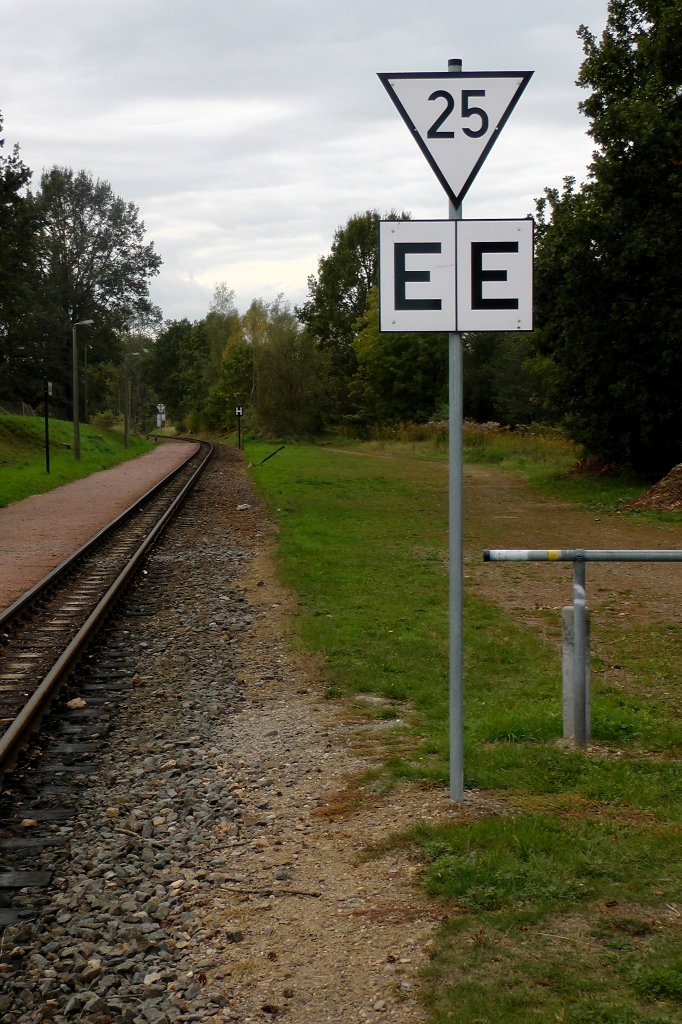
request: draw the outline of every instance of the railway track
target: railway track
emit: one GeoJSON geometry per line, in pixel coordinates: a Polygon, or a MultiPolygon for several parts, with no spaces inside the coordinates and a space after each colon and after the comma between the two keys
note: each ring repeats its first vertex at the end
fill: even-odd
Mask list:
{"type": "MultiPolygon", "coordinates": [[[[96,759],[112,725],[116,706],[134,684],[134,666],[125,640],[113,635],[102,644],[103,627],[129,583],[138,578],[147,554],[195,487],[214,450],[203,442],[195,454],[154,487],[0,616],[0,928],[25,919],[27,911],[13,907],[17,892],[39,892],[51,884],[52,871],[44,868],[69,844],[61,830],[73,816],[86,778],[98,769],[96,759]]],[[[0,975],[8,965],[0,958],[0,975]]]]}
{"type": "Polygon", "coordinates": [[[83,656],[89,644],[129,581],[140,568],[148,552],[179,509],[199,478],[213,451],[209,444],[201,443],[197,453],[170,474],[42,581],[0,615],[0,779],[15,766],[19,755],[55,701],[65,681],[83,656]]]}

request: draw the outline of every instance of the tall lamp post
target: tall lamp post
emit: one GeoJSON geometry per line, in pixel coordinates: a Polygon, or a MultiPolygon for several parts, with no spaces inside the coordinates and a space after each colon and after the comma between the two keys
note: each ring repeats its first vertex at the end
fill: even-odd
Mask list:
{"type": "Polygon", "coordinates": [[[88,410],[88,350],[91,346],[87,344],[83,347],[84,359],[83,387],[84,391],[83,398],[83,419],[85,423],[89,423],[88,410]]]}
{"type": "Polygon", "coordinates": [[[131,415],[131,392],[130,369],[130,359],[139,355],[139,352],[131,352],[126,355],[124,366],[124,447],[127,449],[129,445],[129,435],[131,415]]]}
{"type": "Polygon", "coordinates": [[[73,451],[75,461],[80,461],[80,433],[79,410],[78,371],[77,342],[77,327],[82,326],[95,324],[91,318],[73,323],[72,336],[72,385],[73,407],[73,451]]]}

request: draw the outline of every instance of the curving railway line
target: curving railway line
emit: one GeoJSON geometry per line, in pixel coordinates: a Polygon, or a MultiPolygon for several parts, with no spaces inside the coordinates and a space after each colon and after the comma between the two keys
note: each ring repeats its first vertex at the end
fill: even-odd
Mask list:
{"type": "Polygon", "coordinates": [[[201,441],[197,452],[154,487],[62,564],[0,615],[0,779],[15,766],[18,756],[53,704],[64,683],[86,652],[88,645],[155,542],[182,505],[198,480],[213,452],[211,444],[201,441]]]}

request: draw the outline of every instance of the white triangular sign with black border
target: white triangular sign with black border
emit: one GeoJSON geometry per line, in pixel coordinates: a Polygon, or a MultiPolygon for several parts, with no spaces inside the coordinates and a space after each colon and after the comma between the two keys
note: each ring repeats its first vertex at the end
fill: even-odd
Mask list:
{"type": "Polygon", "coordinates": [[[470,186],[534,72],[446,72],[406,73],[382,73],[378,76],[454,205],[459,207],[470,186]]]}

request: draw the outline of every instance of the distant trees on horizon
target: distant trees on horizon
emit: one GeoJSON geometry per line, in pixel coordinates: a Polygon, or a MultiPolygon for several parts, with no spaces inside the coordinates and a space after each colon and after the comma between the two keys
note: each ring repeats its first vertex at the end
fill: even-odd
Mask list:
{"type": "MultiPolygon", "coordinates": [[[[15,149],[0,156],[0,396],[36,401],[46,374],[56,380],[66,401],[70,396],[70,334],[74,321],[93,319],[87,338],[93,407],[115,402],[123,364],[132,365],[147,404],[163,401],[170,416],[186,429],[224,430],[240,404],[254,427],[276,435],[310,434],[339,425],[365,434],[382,425],[447,417],[447,336],[379,331],[377,280],[378,211],[355,212],[337,232],[309,281],[307,299],[296,309],[282,295],[272,303],[257,299],[240,315],[228,285],[219,285],[204,319],[162,322],[149,297],[147,285],[162,261],[147,242],[138,210],[85,172],[52,167],[34,195],[29,188],[31,174],[15,149]]],[[[578,84],[590,92],[580,104],[596,147],[587,182],[579,188],[571,178],[537,200],[535,287],[537,327],[531,334],[469,334],[464,337],[464,415],[512,426],[533,421],[560,425],[600,463],[627,466],[646,476],[660,475],[682,460],[682,404],[677,393],[682,373],[682,263],[679,252],[682,194],[679,140],[682,134],[682,0],[609,0],[606,28],[598,41],[584,25],[577,30],[585,51],[578,84]]],[[[390,211],[382,219],[409,219],[409,213],[390,211]]]]}

